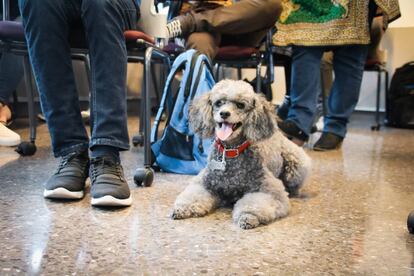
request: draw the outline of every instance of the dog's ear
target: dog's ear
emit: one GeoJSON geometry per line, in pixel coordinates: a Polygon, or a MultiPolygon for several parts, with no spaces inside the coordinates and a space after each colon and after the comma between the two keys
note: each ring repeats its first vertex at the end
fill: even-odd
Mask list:
{"type": "Polygon", "coordinates": [[[215,124],[214,120],[213,115],[212,105],[210,97],[211,97],[211,91],[199,97],[196,97],[191,103],[189,109],[189,118],[190,124],[194,132],[204,138],[213,137],[215,130],[215,124]]]}
{"type": "Polygon", "coordinates": [[[265,99],[263,95],[256,94],[254,98],[254,106],[252,110],[248,114],[246,122],[244,125],[244,133],[247,139],[253,142],[268,138],[272,136],[277,129],[276,114],[274,105],[265,99]]]}

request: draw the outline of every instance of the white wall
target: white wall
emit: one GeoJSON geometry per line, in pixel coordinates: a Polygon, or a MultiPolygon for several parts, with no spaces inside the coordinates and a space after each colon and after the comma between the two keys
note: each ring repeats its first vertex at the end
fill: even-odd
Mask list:
{"type": "MultiPolygon", "coordinates": [[[[391,23],[383,38],[381,45],[381,49],[386,51],[386,66],[390,75],[390,82],[395,69],[410,61],[414,61],[414,0],[399,0],[402,17],[391,23]]],[[[359,103],[356,108],[358,110],[375,110],[376,91],[377,83],[377,74],[372,72],[366,72],[364,74],[359,103]]],[[[381,94],[381,110],[384,110],[385,95],[384,88],[384,77],[383,80],[381,94]]]]}
{"type": "Polygon", "coordinates": [[[399,0],[400,7],[402,16],[397,20],[391,23],[389,27],[392,28],[410,27],[414,27],[414,1],[412,0],[399,0]]]}

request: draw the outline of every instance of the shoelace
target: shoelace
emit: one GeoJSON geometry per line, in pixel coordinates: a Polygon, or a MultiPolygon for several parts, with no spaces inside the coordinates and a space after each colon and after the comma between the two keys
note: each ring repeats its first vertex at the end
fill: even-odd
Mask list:
{"type": "Polygon", "coordinates": [[[106,158],[97,158],[91,161],[92,165],[91,163],[92,170],[90,175],[92,182],[96,179],[97,176],[104,174],[108,174],[115,175],[121,179],[122,181],[123,179],[123,174],[122,167],[111,160],[110,160],[106,158]]]}
{"type": "Polygon", "coordinates": [[[79,157],[80,157],[78,153],[71,153],[61,158],[61,160],[55,173],[56,174],[63,172],[66,167],[67,169],[67,165],[70,164],[73,166],[75,166],[80,170],[84,170],[87,163],[88,162],[82,162],[79,157]],[[71,162],[74,161],[76,162],[71,162]]]}
{"type": "Polygon", "coordinates": [[[173,20],[167,24],[168,37],[171,38],[179,36],[182,34],[181,24],[179,20],[173,20]]]}

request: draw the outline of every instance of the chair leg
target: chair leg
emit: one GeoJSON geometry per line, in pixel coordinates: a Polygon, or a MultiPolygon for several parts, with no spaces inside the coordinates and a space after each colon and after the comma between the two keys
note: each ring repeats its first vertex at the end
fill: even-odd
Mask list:
{"type": "MultiPolygon", "coordinates": [[[[84,64],[87,80],[88,83],[89,97],[90,98],[92,86],[91,69],[90,63],[90,59],[88,54],[80,54],[78,57],[84,64]]],[[[93,113],[91,111],[89,117],[89,123],[92,130],[93,128],[93,124],[94,120],[92,116],[93,116],[93,113]]]]}
{"type": "Polygon", "coordinates": [[[137,134],[133,136],[132,141],[133,145],[136,146],[143,146],[144,144],[144,138],[145,110],[145,103],[144,92],[146,88],[145,79],[145,75],[146,73],[144,69],[144,79],[141,86],[142,87],[141,92],[140,108],[139,123],[139,129],[137,134]]]}
{"type": "Polygon", "coordinates": [[[147,49],[145,54],[144,69],[144,91],[142,92],[143,114],[143,118],[142,118],[144,130],[144,166],[149,169],[153,163],[152,157],[151,144],[151,138],[150,140],[151,132],[151,110],[150,106],[151,102],[149,90],[149,86],[151,78],[152,70],[152,57],[154,49],[152,47],[147,49]]]}
{"type": "MultiPolygon", "coordinates": [[[[158,105],[161,99],[160,96],[160,90],[157,79],[156,78],[155,70],[154,66],[151,66],[151,77],[155,93],[157,104],[158,105]]],[[[162,78],[162,76],[160,76],[160,81],[162,78]]],[[[163,70],[161,69],[159,70],[163,72],[163,70]]],[[[159,65],[162,66],[164,65],[159,65]]]]}
{"type": "Polygon", "coordinates": [[[32,82],[32,73],[29,58],[26,54],[23,58],[24,74],[25,84],[27,92],[28,97],[28,110],[30,129],[30,142],[35,143],[36,137],[36,131],[37,123],[35,111],[34,98],[35,97],[34,92],[34,88],[32,82]]]}
{"type": "Polygon", "coordinates": [[[36,137],[36,119],[34,103],[34,94],[32,82],[32,75],[30,63],[28,55],[23,55],[24,78],[27,92],[28,104],[29,121],[30,127],[30,142],[23,142],[18,145],[16,151],[23,156],[29,156],[33,155],[36,151],[35,141],[36,137]]]}
{"type": "Polygon", "coordinates": [[[388,118],[388,114],[387,116],[388,110],[388,98],[387,100],[389,93],[389,74],[387,70],[385,68],[385,118],[388,118]]]}
{"type": "Polygon", "coordinates": [[[284,62],[283,67],[284,67],[285,81],[286,95],[290,96],[291,80],[291,61],[289,58],[288,60],[284,62]]]}
{"type": "Polygon", "coordinates": [[[262,63],[261,61],[257,64],[256,69],[256,92],[259,93],[261,92],[261,83],[262,85],[261,72],[262,63]]]}
{"type": "Polygon", "coordinates": [[[86,74],[87,79],[89,87],[89,90],[91,90],[92,86],[91,71],[90,60],[88,55],[86,54],[81,57],[81,58],[84,63],[86,74]]]}
{"type": "Polygon", "coordinates": [[[218,81],[219,81],[220,66],[220,64],[216,63],[214,67],[215,67],[215,80],[218,81]]]}
{"type": "Polygon", "coordinates": [[[134,175],[134,181],[136,185],[150,186],[152,184],[154,177],[154,172],[151,167],[152,163],[151,147],[150,143],[151,123],[151,113],[149,91],[149,86],[151,79],[151,64],[153,48],[149,47],[145,52],[144,67],[144,82],[143,89],[141,95],[141,101],[142,115],[140,119],[140,127],[142,126],[144,130],[143,140],[144,150],[144,168],[137,168],[134,175]]]}
{"type": "Polygon", "coordinates": [[[237,79],[240,80],[242,79],[242,68],[238,67],[237,70],[237,79]]]}
{"type": "Polygon", "coordinates": [[[272,83],[274,82],[274,58],[273,53],[270,52],[269,54],[267,68],[267,76],[266,76],[269,82],[272,83]]]}
{"type": "Polygon", "coordinates": [[[379,116],[380,100],[381,81],[381,71],[380,69],[378,70],[377,85],[376,102],[375,121],[375,125],[371,126],[371,130],[376,131],[378,131],[380,128],[379,116]]]}

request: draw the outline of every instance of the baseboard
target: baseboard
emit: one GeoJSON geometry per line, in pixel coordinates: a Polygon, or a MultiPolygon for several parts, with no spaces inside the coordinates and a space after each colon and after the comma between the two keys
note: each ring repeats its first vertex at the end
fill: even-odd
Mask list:
{"type": "MultiPolygon", "coordinates": [[[[17,118],[24,118],[28,117],[28,107],[26,99],[18,99],[20,100],[16,103],[11,102],[11,106],[13,110],[14,116],[17,118]]],[[[141,107],[141,99],[139,98],[128,98],[127,101],[127,108],[128,116],[139,116],[141,107]]],[[[87,110],[89,107],[89,101],[87,100],[82,100],[82,99],[79,101],[81,110],[87,110]]],[[[41,112],[40,104],[36,98],[35,102],[35,106],[36,114],[41,112]]],[[[156,102],[155,99],[152,99],[152,106],[156,106],[156,102]]]]}

